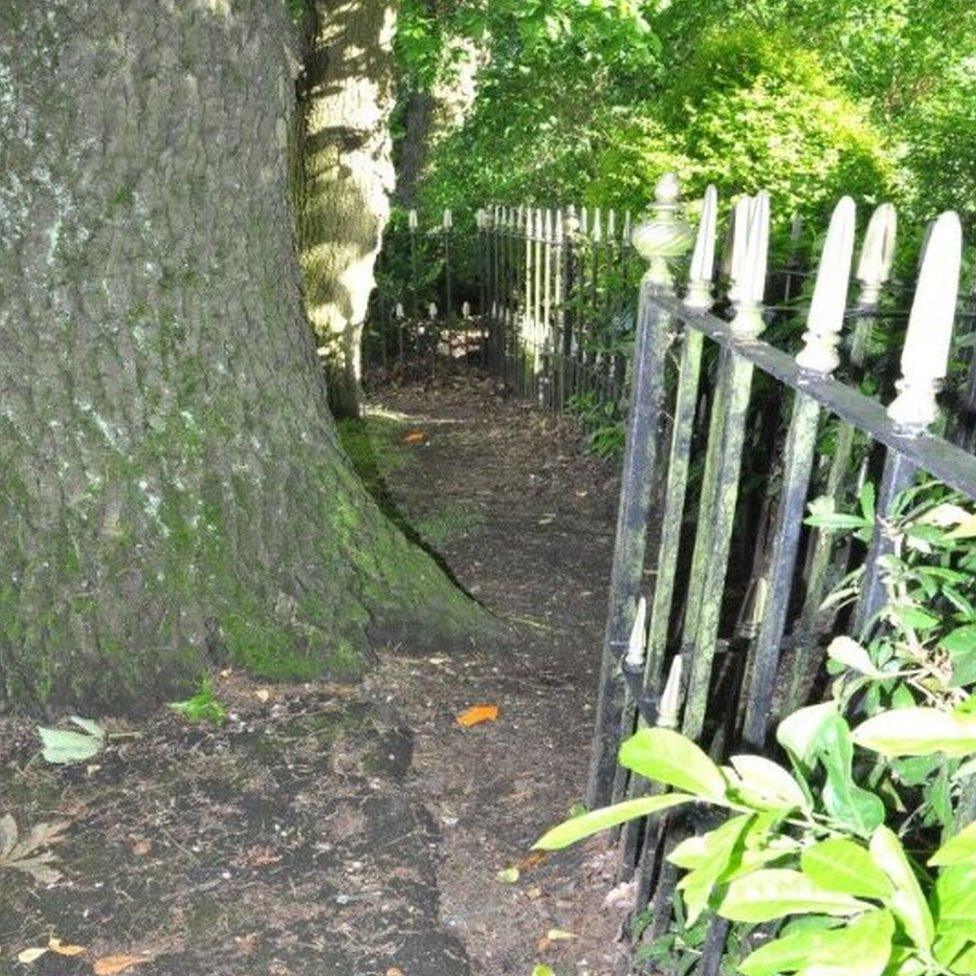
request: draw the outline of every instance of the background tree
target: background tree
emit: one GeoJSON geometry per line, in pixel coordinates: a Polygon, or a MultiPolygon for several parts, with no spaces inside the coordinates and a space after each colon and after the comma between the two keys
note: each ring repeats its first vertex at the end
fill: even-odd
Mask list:
{"type": "Polygon", "coordinates": [[[301,678],[358,671],[371,638],[456,639],[484,622],[483,615],[380,515],[349,467],[329,417],[321,374],[302,311],[287,184],[294,91],[286,57],[290,25],[280,0],[165,0],[151,5],[103,0],[6,0],[0,12],[0,480],[0,696],[13,704],[78,703],[105,711],[175,694],[211,660],[229,658],[265,675],[301,678]]]}
{"type": "Polygon", "coordinates": [[[389,214],[389,200],[394,184],[389,123],[394,104],[393,43],[397,12],[391,0],[316,0],[311,4],[312,40],[306,64],[304,98],[305,128],[302,149],[304,179],[301,191],[301,245],[307,307],[311,323],[323,342],[328,372],[330,401],[337,416],[356,417],[362,412],[361,343],[369,297],[374,285],[374,265],[389,214]]]}

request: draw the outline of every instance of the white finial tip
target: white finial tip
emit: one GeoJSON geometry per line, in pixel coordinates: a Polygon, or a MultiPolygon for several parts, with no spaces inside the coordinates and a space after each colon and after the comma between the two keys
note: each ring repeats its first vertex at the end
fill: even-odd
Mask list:
{"type": "Polygon", "coordinates": [[[658,204],[676,204],[680,196],[680,185],[677,176],[672,171],[663,175],[658,181],[655,187],[655,199],[658,204]]]}

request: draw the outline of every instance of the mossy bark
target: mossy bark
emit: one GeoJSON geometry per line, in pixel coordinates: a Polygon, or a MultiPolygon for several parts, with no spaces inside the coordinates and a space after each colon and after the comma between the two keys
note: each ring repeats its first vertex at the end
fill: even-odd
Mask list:
{"type": "Polygon", "coordinates": [[[305,124],[302,158],[304,165],[300,210],[301,255],[308,315],[324,349],[330,401],[337,416],[358,417],[362,413],[361,368],[362,332],[374,283],[374,267],[389,214],[389,200],[394,181],[389,123],[394,103],[394,61],[392,47],[396,21],[395,4],[389,0],[314,0],[312,7],[312,39],[306,67],[303,101],[305,124]]]}
{"type": "Polygon", "coordinates": [[[0,699],[24,708],[50,702],[119,711],[182,692],[211,660],[230,658],[272,678],[359,673],[371,639],[456,640],[484,625],[485,615],[379,513],[351,470],[331,423],[312,336],[303,315],[287,180],[294,87],[288,64],[289,20],[284,0],[160,0],[152,4],[106,0],[3,0],[0,11],[0,465],[0,699]]]}

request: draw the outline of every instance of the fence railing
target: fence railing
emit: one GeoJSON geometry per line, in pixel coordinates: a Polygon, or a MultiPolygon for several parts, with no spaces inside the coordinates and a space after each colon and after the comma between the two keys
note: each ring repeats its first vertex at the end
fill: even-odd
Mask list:
{"type": "MultiPolygon", "coordinates": [[[[840,352],[854,251],[855,205],[847,198],[836,207],[824,244],[799,352],[794,356],[763,341],[770,199],[764,194],[741,200],[734,211],[728,319],[713,314],[716,201],[713,190],[706,195],[684,298],[676,297],[667,261],[689,243],[689,229],[674,214],[674,185],[663,181],[655,217],[634,230],[635,245],[650,264],[641,284],[629,416],[588,802],[597,806],[650,790],[616,765],[618,744],[642,722],[677,727],[718,759],[745,747],[762,752],[775,715],[804,703],[809,687],[795,676],[818,671],[826,636],[841,629],[862,635],[875,621],[884,601],[884,559],[894,546],[887,529],[899,495],[923,472],[976,500],[976,457],[947,437],[935,396],[948,368],[960,275],[961,229],[956,214],[944,214],[932,225],[901,351],[895,397],[886,405],[834,377],[843,365],[856,367],[863,316],[858,316],[845,364],[840,352]],[[760,494],[767,508],[749,587],[743,588],[729,577],[735,531],[751,518],[740,501],[744,448],[756,415],[750,408],[761,380],[792,401],[774,453],[779,458],[772,489],[760,494]],[[866,552],[837,551],[836,538],[803,524],[808,501],[818,493],[838,501],[854,493],[858,474],[850,453],[855,437],[866,443],[864,472],[880,475],[873,538],[866,552]],[[864,573],[856,610],[848,619],[817,615],[827,595],[831,563],[842,573],[861,563],[864,573]],[[838,433],[827,453],[819,436],[828,422],[838,433]],[[690,472],[700,466],[694,499],[690,472]],[[708,355],[714,356],[711,371],[702,369],[708,355]],[[647,595],[645,565],[653,570],[647,595]]],[[[621,874],[637,876],[638,908],[654,906],[645,938],[661,937],[671,922],[676,873],[666,856],[695,826],[673,814],[663,820],[627,825],[620,838],[621,874]]],[[[859,308],[866,313],[877,300],[892,212],[881,211],[872,222],[861,254],[859,308]]],[[[727,925],[717,918],[704,944],[699,972],[718,973],[727,925]]]]}
{"type": "MultiPolygon", "coordinates": [[[[808,701],[823,665],[825,644],[836,633],[865,634],[875,623],[885,597],[885,560],[894,546],[887,529],[900,494],[923,472],[976,501],[976,457],[972,456],[976,369],[972,355],[973,297],[959,299],[962,233],[955,214],[944,214],[930,226],[915,283],[891,281],[896,217],[884,204],[870,218],[855,265],[855,204],[846,197],[834,211],[815,269],[797,259],[768,271],[770,199],[764,194],[736,202],[720,257],[718,201],[712,188],[701,203],[697,232],[684,221],[675,180],[664,178],[649,218],[610,237],[605,214],[595,232],[592,215],[493,208],[481,211],[463,246],[451,222],[451,255],[466,254],[463,274],[449,257],[427,281],[433,288],[451,280],[452,315],[410,315],[406,299],[384,299],[401,334],[428,336],[426,349],[481,363],[505,376],[515,389],[547,408],[560,409],[585,392],[618,404],[626,423],[621,489],[587,802],[594,807],[651,790],[615,763],[620,742],[642,723],[678,728],[718,759],[745,747],[762,752],[774,720],[808,701]],[[866,547],[804,523],[807,505],[816,496],[837,507],[852,499],[867,478],[879,482],[872,543],[866,547]],[[854,612],[823,609],[834,582],[860,565],[864,576],[854,612]],[[674,275],[688,279],[679,299],[674,275]]],[[[637,878],[637,911],[653,908],[644,939],[655,940],[671,925],[677,872],[666,856],[697,824],[674,813],[662,820],[630,823],[619,834],[621,878],[637,878]]],[[[725,940],[724,923],[716,919],[703,946],[698,971],[717,974],[725,940]]]]}

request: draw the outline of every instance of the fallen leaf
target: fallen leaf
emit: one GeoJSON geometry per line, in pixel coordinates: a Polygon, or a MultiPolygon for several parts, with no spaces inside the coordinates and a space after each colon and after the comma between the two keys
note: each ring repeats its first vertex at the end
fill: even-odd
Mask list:
{"type": "Polygon", "coordinates": [[[261,688],[255,691],[255,697],[259,699],[261,702],[266,703],[270,697],[270,693],[268,689],[261,688]]]}
{"type": "Polygon", "coordinates": [[[537,951],[540,953],[544,953],[548,952],[551,947],[551,944],[548,938],[543,937],[538,940],[537,945],[537,951]]]}
{"type": "Polygon", "coordinates": [[[499,710],[497,705],[477,705],[469,708],[457,716],[456,721],[461,725],[465,727],[473,726],[485,722],[497,720],[499,710]]]}
{"type": "Polygon", "coordinates": [[[547,937],[550,941],[561,941],[576,939],[576,934],[568,931],[556,928],[548,930],[547,937]]]}
{"type": "Polygon", "coordinates": [[[423,443],[427,440],[427,435],[424,431],[418,430],[412,430],[405,433],[403,437],[403,443],[410,445],[415,445],[423,443]]]}
{"type": "Polygon", "coordinates": [[[137,965],[143,964],[149,961],[149,957],[142,955],[119,954],[100,958],[94,962],[93,969],[95,976],[113,976],[137,965]]]}
{"type": "Polygon", "coordinates": [[[397,967],[390,967],[386,972],[386,976],[405,976],[404,971],[397,967]]]}
{"type": "Polygon", "coordinates": [[[16,957],[18,962],[26,964],[34,962],[48,951],[46,947],[32,947],[22,950],[16,957]]]}
{"type": "Polygon", "coordinates": [[[539,850],[540,851],[532,851],[519,861],[517,864],[518,869],[523,872],[528,871],[536,867],[548,858],[548,852],[539,850]]]}
{"type": "Polygon", "coordinates": [[[132,850],[135,855],[140,856],[146,856],[152,851],[152,845],[150,841],[146,839],[138,839],[133,844],[132,850]]]}
{"type": "Polygon", "coordinates": [[[504,883],[513,884],[519,880],[519,870],[515,866],[498,871],[497,876],[498,880],[504,883]]]}
{"type": "Polygon", "coordinates": [[[63,944],[59,938],[51,937],[49,940],[48,947],[51,951],[59,955],[69,957],[77,956],[86,952],[86,947],[78,945],[68,944],[63,944]]]}

